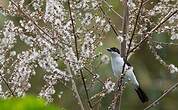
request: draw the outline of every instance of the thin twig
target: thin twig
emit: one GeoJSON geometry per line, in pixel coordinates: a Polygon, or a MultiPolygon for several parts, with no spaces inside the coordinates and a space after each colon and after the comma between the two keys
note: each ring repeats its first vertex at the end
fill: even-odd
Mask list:
{"type": "Polygon", "coordinates": [[[100,92],[91,97],[90,101],[91,100],[93,100],[98,97],[99,99],[96,101],[95,102],[93,105],[93,107],[94,107],[101,102],[102,98],[104,98],[104,96],[105,96],[107,91],[105,90],[104,90],[100,92]]]}
{"type": "MultiPolygon", "coordinates": [[[[73,78],[71,78],[72,86],[74,93],[75,91],[76,97],[78,100],[78,102],[81,108],[81,110],[85,110],[80,96],[78,92],[76,84],[73,78]]],[[[68,63],[67,65],[67,69],[70,75],[72,76],[71,68],[70,67],[68,63]]]]}
{"type": "Polygon", "coordinates": [[[156,41],[151,41],[154,43],[161,45],[165,45],[170,46],[168,45],[174,46],[178,46],[178,44],[176,43],[171,42],[171,43],[162,42],[156,41]]]}
{"type": "Polygon", "coordinates": [[[144,109],[145,110],[147,110],[153,107],[157,104],[166,96],[171,92],[177,88],[178,86],[178,82],[176,83],[172,86],[165,91],[167,92],[165,92],[157,99],[144,109]]]}
{"type": "Polygon", "coordinates": [[[147,0],[145,1],[144,1],[143,5],[145,5],[151,0],[147,0]]]}
{"type": "Polygon", "coordinates": [[[119,13],[115,11],[109,3],[105,0],[102,1],[108,6],[108,8],[112,11],[123,20],[124,19],[119,13]]]}
{"type": "MultiPolygon", "coordinates": [[[[87,72],[88,70],[88,73],[94,76],[98,76],[96,74],[92,73],[89,69],[84,66],[84,68],[87,72]]],[[[95,78],[103,85],[105,85],[103,81],[98,78],[95,78]]]]}
{"type": "MultiPolygon", "coordinates": [[[[13,0],[9,0],[11,1],[13,5],[15,5],[18,10],[26,17],[33,23],[36,27],[46,35],[50,37],[50,35],[46,32],[45,32],[43,28],[38,25],[33,19],[22,10],[20,8],[13,0]]],[[[51,40],[44,38],[51,43],[53,42],[51,41],[49,41],[51,40]]]]}
{"type": "Polygon", "coordinates": [[[4,78],[2,74],[0,72],[0,76],[3,81],[7,87],[13,97],[15,97],[15,95],[13,91],[6,80],[4,78]]]}
{"type": "MultiPolygon", "coordinates": [[[[52,44],[54,45],[52,40],[51,40],[52,38],[50,34],[47,33],[41,26],[37,24],[35,20],[32,18],[26,13],[21,9],[20,8],[13,0],[10,0],[10,3],[11,1],[14,6],[15,4],[15,6],[21,13],[21,14],[25,15],[23,16],[25,17],[29,20],[35,25],[38,30],[40,34],[43,33],[47,36],[50,37],[48,38],[47,38],[43,35],[40,35],[46,39],[44,40],[46,40],[52,44]],[[49,38],[50,38],[51,38],[50,40],[49,38]]],[[[65,45],[69,45],[61,40],[60,44],[61,43],[65,45]]],[[[60,45],[59,44],[60,48],[64,48],[60,45]]],[[[59,34],[59,33],[58,32],[58,34],[59,34]]]]}
{"type": "Polygon", "coordinates": [[[134,51],[140,46],[141,46],[142,42],[143,44],[144,42],[145,41],[150,37],[153,32],[154,32],[159,28],[170,18],[178,12],[178,10],[175,10],[171,15],[170,12],[163,18],[159,24],[154,27],[151,31],[147,33],[145,37],[144,36],[143,40],[140,41],[136,46],[132,48],[129,52],[130,53],[134,51]]]}
{"type": "Polygon", "coordinates": [[[100,9],[107,21],[111,27],[111,28],[114,32],[117,38],[118,34],[119,35],[113,25],[110,18],[107,16],[105,12],[101,6],[99,6],[100,9]]]}
{"type": "Polygon", "coordinates": [[[130,41],[128,47],[127,53],[126,56],[126,61],[129,55],[129,53],[132,43],[135,33],[136,29],[137,29],[137,25],[139,20],[139,17],[141,13],[141,10],[143,6],[144,0],[142,0],[140,4],[140,6],[138,10],[138,12],[136,16],[136,20],[134,26],[134,28],[132,32],[130,41]]]}
{"type": "MultiPolygon", "coordinates": [[[[91,71],[85,66],[83,68],[88,72],[86,73],[88,73],[93,76],[97,76],[97,74],[96,74],[91,71]]],[[[105,85],[103,81],[99,78],[97,78],[95,79],[103,85],[105,85]]],[[[74,63],[76,64],[77,63],[69,60],[66,61],[74,63]]],[[[64,60],[64,58],[59,56],[58,57],[64,60]]],[[[57,60],[56,58],[55,60],[57,60]]],[[[83,64],[85,65],[85,63],[83,64]]]]}
{"type": "MultiPolygon", "coordinates": [[[[74,36],[75,43],[75,47],[77,59],[78,61],[79,59],[78,47],[77,40],[77,35],[76,34],[74,20],[72,14],[71,5],[70,7],[71,3],[70,5],[70,0],[68,0],[68,4],[69,12],[70,19],[72,23],[72,29],[74,36]]],[[[84,87],[86,93],[87,99],[90,109],[92,109],[92,105],[89,99],[89,96],[88,91],[86,85],[85,79],[81,69],[79,70],[81,77],[84,87]]]]}

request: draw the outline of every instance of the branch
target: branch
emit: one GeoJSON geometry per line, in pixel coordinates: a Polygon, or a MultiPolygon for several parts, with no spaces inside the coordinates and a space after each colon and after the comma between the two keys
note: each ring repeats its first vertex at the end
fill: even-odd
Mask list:
{"type": "Polygon", "coordinates": [[[151,0],[147,0],[145,1],[144,1],[143,5],[145,5],[151,0]]]}
{"type": "Polygon", "coordinates": [[[123,41],[121,43],[121,56],[124,57],[126,56],[126,38],[128,34],[128,26],[129,18],[128,5],[127,4],[128,0],[124,0],[123,2],[124,6],[124,17],[122,25],[122,33],[123,41]]]}
{"type": "MultiPolygon", "coordinates": [[[[69,12],[70,19],[72,23],[72,29],[74,36],[75,43],[75,47],[77,59],[78,61],[79,59],[78,46],[77,41],[77,37],[75,29],[74,18],[73,20],[72,12],[70,4],[70,0],[68,0],[68,4],[69,12]]],[[[81,77],[84,87],[86,93],[87,99],[90,109],[92,109],[92,105],[89,99],[89,96],[88,91],[86,85],[85,79],[81,69],[79,70],[81,77]]]]}
{"type": "MultiPolygon", "coordinates": [[[[124,8],[124,16],[122,24],[122,33],[123,41],[121,43],[121,56],[124,58],[126,55],[126,39],[128,32],[128,27],[129,17],[128,6],[127,4],[128,0],[124,0],[123,2],[124,8]]],[[[118,78],[117,83],[116,94],[115,92],[114,99],[112,101],[112,110],[116,110],[117,108],[117,104],[119,101],[118,108],[120,110],[121,102],[121,98],[123,89],[122,88],[122,84],[120,84],[124,81],[121,81],[123,76],[122,74],[120,78],[118,78]]],[[[126,66],[123,66],[123,70],[125,67],[126,66]]]]}
{"type": "MultiPolygon", "coordinates": [[[[13,3],[12,4],[16,6],[19,11],[29,20],[32,21],[33,24],[41,31],[46,35],[50,37],[50,35],[46,32],[45,32],[43,28],[38,25],[33,19],[22,10],[21,10],[17,4],[12,0],[9,1],[13,3]]],[[[49,41],[51,40],[44,38],[51,43],[53,42],[49,41]]]]}
{"type": "MultiPolygon", "coordinates": [[[[92,73],[89,69],[84,66],[84,68],[87,72],[88,70],[88,73],[94,76],[98,76],[96,74],[92,73]]],[[[97,78],[95,79],[98,80],[102,85],[106,85],[104,83],[101,79],[97,78]]]]}
{"type": "Polygon", "coordinates": [[[11,95],[15,97],[15,95],[13,91],[6,80],[4,79],[2,74],[0,72],[0,76],[3,82],[4,82],[11,94],[11,95]]]}
{"type": "MultiPolygon", "coordinates": [[[[29,20],[32,21],[32,22],[36,27],[37,28],[39,33],[41,34],[41,31],[43,33],[50,38],[51,38],[51,39],[46,38],[44,35],[40,35],[43,37],[45,37],[43,38],[49,42],[54,45],[52,40],[51,41],[52,37],[51,36],[51,35],[44,31],[44,30],[41,26],[37,24],[35,20],[32,18],[26,13],[21,9],[20,8],[13,0],[11,0],[9,1],[13,3],[12,4],[16,6],[16,7],[24,16],[25,17],[29,20]]],[[[61,43],[65,45],[69,45],[67,44],[61,40],[60,44],[61,43]]],[[[64,48],[60,45],[59,44],[60,48],[64,48]]],[[[59,33],[58,32],[58,34],[59,34],[59,33]]]]}
{"type": "Polygon", "coordinates": [[[134,25],[134,29],[133,29],[130,41],[128,47],[126,59],[126,61],[129,55],[129,53],[131,46],[135,33],[136,29],[137,29],[137,25],[139,20],[139,15],[140,17],[141,10],[143,6],[144,0],[141,0],[140,6],[138,10],[138,12],[136,16],[136,20],[134,25]]]}
{"type": "Polygon", "coordinates": [[[173,46],[178,46],[178,44],[177,43],[169,42],[171,43],[164,42],[154,41],[154,40],[151,42],[161,45],[165,45],[170,46],[168,45],[173,46]]]}
{"type": "MultiPolygon", "coordinates": [[[[81,110],[85,110],[83,104],[81,100],[81,98],[79,94],[77,89],[76,84],[73,78],[71,78],[73,91],[75,92],[76,96],[76,97],[78,100],[78,102],[81,108],[81,110]]],[[[70,75],[72,76],[71,68],[70,67],[68,63],[67,65],[67,69],[70,75]]]]}
{"type": "Polygon", "coordinates": [[[145,41],[150,37],[153,32],[154,32],[159,28],[170,18],[178,12],[178,10],[175,10],[172,14],[168,13],[161,21],[159,24],[154,27],[151,31],[147,33],[143,40],[142,40],[133,48],[128,52],[130,53],[134,51],[140,46],[141,46],[142,42],[143,44],[144,42],[145,41]]]}
{"type": "Polygon", "coordinates": [[[153,107],[157,104],[160,102],[158,101],[160,101],[171,92],[177,88],[178,86],[178,82],[176,83],[172,86],[165,91],[167,92],[164,92],[161,96],[148,106],[143,110],[147,110],[153,107]]]}
{"type": "MultiPolygon", "coordinates": [[[[118,79],[118,89],[116,93],[115,97],[113,101],[114,105],[116,106],[118,100],[119,98],[119,107],[121,102],[122,90],[123,90],[122,87],[123,85],[124,87],[123,82],[123,81],[125,74],[124,75],[125,65],[126,65],[124,61],[123,69],[122,70],[122,74],[120,79],[118,79]]],[[[136,16],[136,18],[133,31],[132,32],[131,38],[128,46],[127,54],[125,55],[124,53],[123,55],[127,61],[129,51],[133,40],[133,36],[134,37],[138,22],[142,7],[143,7],[143,2],[145,1],[142,0],[139,7],[138,12],[136,16]]],[[[124,35],[128,34],[127,33],[126,26],[125,27],[126,23],[123,24],[123,36],[123,37],[127,37],[125,36],[124,35]]],[[[126,48],[126,47],[121,47],[121,49],[124,48],[125,50],[122,51],[126,51],[126,48]]],[[[116,108],[115,106],[114,109],[116,108]]]]}
{"type": "Polygon", "coordinates": [[[123,20],[124,18],[112,8],[113,7],[109,4],[107,4],[109,3],[105,0],[102,1],[108,6],[108,8],[112,11],[123,20]]]}
{"type": "Polygon", "coordinates": [[[105,12],[101,6],[99,6],[100,9],[107,21],[111,27],[111,28],[115,34],[117,38],[119,35],[114,27],[114,26],[111,21],[111,19],[107,16],[105,12]]]}

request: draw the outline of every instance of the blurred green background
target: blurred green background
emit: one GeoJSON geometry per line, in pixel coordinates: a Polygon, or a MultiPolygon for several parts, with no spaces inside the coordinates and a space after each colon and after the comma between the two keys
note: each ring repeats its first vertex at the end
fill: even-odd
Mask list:
{"type": "Polygon", "coordinates": [[[51,105],[45,104],[47,103],[43,100],[33,96],[26,96],[22,98],[11,98],[6,100],[2,100],[1,98],[0,103],[0,110],[63,110],[65,109],[55,107],[51,105]]]}
{"type": "MultiPolygon", "coordinates": [[[[151,51],[146,43],[140,47],[140,49],[135,52],[129,60],[129,62],[134,66],[136,75],[143,89],[147,94],[151,102],[144,104],[142,104],[138,98],[134,90],[128,85],[123,94],[121,106],[122,110],[139,110],[143,109],[150,103],[156,99],[171,85],[178,81],[177,78],[178,74],[170,74],[165,67],[160,64],[155,58],[151,51]]],[[[60,106],[65,108],[67,110],[78,110],[80,109],[74,96],[70,89],[66,88],[63,84],[59,82],[55,87],[57,92],[53,96],[55,99],[54,104],[58,107],[60,106]],[[58,95],[63,91],[62,97],[60,99],[58,95]]],[[[177,56],[178,58],[178,46],[173,46],[163,45],[162,44],[163,48],[157,51],[160,56],[166,63],[171,64],[178,65],[177,56]]],[[[177,110],[178,94],[177,90],[176,90],[163,99],[158,105],[150,110],[177,110]]],[[[106,50],[106,48],[115,46],[118,47],[119,43],[112,31],[111,31],[104,35],[103,46],[97,48],[97,53],[101,52],[105,54],[109,55],[106,50]]],[[[37,95],[44,83],[42,77],[45,72],[41,69],[37,67],[37,75],[32,77],[31,84],[32,82],[32,88],[28,92],[28,94],[37,95]]],[[[112,74],[111,68],[111,64],[101,64],[95,71],[95,73],[99,74],[101,79],[104,81],[108,78],[111,77],[113,81],[117,81],[112,74]]],[[[92,96],[96,93],[102,90],[101,84],[97,82],[97,83],[90,87],[92,81],[87,80],[87,86],[91,88],[89,88],[89,95],[92,96]]],[[[105,96],[101,101],[101,110],[106,110],[108,106],[111,102],[113,94],[112,93],[105,96]]],[[[171,42],[170,37],[168,33],[161,34],[156,34],[153,36],[155,40],[163,42],[171,42]]],[[[86,97],[84,89],[81,82],[81,79],[77,84],[78,89],[83,101],[85,102],[85,107],[87,104],[86,97]]],[[[110,16],[113,23],[119,29],[121,29],[121,21],[114,13],[107,14],[110,16]]],[[[119,0],[113,0],[109,2],[118,13],[122,13],[122,9],[119,0]]],[[[26,49],[25,43],[20,41],[16,46],[15,50],[19,52],[26,49]]],[[[0,15],[0,27],[2,27],[4,20],[7,19],[0,15]]],[[[1,0],[0,5],[3,6],[7,5],[7,0],[1,0]]],[[[100,63],[100,58],[98,58],[93,64],[94,67],[100,63]]],[[[85,76],[88,79],[91,77],[84,71],[85,76]]]]}

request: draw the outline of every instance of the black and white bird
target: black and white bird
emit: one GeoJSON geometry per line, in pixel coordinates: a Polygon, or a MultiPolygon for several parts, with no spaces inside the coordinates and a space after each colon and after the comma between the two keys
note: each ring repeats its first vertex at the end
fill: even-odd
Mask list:
{"type": "Polygon", "coordinates": [[[118,77],[121,75],[124,63],[125,61],[125,79],[130,82],[138,95],[138,96],[142,102],[143,103],[147,102],[148,100],[148,98],[141,88],[138,81],[137,81],[136,77],[134,73],[133,67],[125,60],[121,57],[119,49],[118,49],[114,47],[110,48],[108,48],[107,51],[109,51],[111,55],[111,60],[112,70],[115,76],[118,77]]]}

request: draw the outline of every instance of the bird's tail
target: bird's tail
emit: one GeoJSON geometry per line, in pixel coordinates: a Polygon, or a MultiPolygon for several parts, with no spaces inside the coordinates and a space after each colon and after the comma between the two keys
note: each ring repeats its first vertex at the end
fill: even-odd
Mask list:
{"type": "Polygon", "coordinates": [[[145,93],[143,91],[140,87],[139,85],[138,88],[137,86],[135,90],[138,96],[142,102],[143,103],[147,102],[149,100],[145,93]]]}

